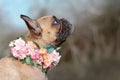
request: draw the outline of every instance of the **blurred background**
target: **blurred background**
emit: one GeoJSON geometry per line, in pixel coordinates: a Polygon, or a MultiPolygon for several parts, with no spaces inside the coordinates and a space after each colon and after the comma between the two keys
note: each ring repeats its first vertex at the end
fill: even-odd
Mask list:
{"type": "Polygon", "coordinates": [[[62,58],[59,65],[53,69],[48,73],[49,80],[120,80],[120,0],[0,0],[0,58],[5,57],[3,56],[9,55],[9,50],[8,45],[10,41],[16,39],[17,36],[23,35],[27,33],[27,28],[23,20],[19,18],[20,14],[24,14],[29,16],[34,19],[38,18],[45,15],[54,15],[58,17],[63,17],[67,19],[72,23],[75,28],[74,32],[73,33],[63,45],[62,43],[62,48],[61,55],[62,53],[62,58]]]}

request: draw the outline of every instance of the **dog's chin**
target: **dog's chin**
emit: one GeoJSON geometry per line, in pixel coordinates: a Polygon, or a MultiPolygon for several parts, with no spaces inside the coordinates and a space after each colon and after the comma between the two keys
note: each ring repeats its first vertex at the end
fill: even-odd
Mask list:
{"type": "Polygon", "coordinates": [[[61,18],[60,20],[59,18],[60,24],[60,28],[57,34],[57,38],[55,42],[57,43],[57,47],[58,46],[63,43],[72,32],[73,30],[72,24],[70,24],[70,22],[63,18],[61,18]]]}

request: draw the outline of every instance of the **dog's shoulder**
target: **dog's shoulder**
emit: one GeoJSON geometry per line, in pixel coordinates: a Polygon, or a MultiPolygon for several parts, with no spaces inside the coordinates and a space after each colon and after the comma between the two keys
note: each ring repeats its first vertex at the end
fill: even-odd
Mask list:
{"type": "Polygon", "coordinates": [[[47,78],[45,74],[37,68],[35,67],[30,66],[26,64],[21,63],[20,61],[13,58],[7,57],[3,57],[5,58],[0,59],[0,80],[17,80],[15,79],[20,80],[47,80],[47,78]],[[7,77],[4,77],[5,76],[7,77]]]}
{"type": "Polygon", "coordinates": [[[0,60],[0,64],[5,64],[12,63],[13,59],[14,58],[7,57],[2,58],[0,60]]]}
{"type": "Polygon", "coordinates": [[[15,67],[13,59],[8,57],[3,57],[5,58],[0,59],[0,76],[1,80],[9,80],[10,77],[12,78],[10,80],[14,80],[17,79],[13,76],[15,76],[19,78],[17,80],[21,79],[20,78],[20,77],[17,71],[16,72],[16,67],[15,67]],[[6,77],[5,78],[5,76],[6,76],[6,77]]]}

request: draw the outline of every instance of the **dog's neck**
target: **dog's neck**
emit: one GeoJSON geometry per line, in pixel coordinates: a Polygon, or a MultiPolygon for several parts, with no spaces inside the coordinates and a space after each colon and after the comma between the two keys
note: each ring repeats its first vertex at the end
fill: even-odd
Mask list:
{"type": "Polygon", "coordinates": [[[52,46],[56,47],[54,42],[50,41],[52,42],[50,42],[41,38],[37,39],[33,38],[32,36],[26,35],[25,38],[27,41],[34,41],[41,47],[43,47],[49,45],[54,45],[52,46]]]}

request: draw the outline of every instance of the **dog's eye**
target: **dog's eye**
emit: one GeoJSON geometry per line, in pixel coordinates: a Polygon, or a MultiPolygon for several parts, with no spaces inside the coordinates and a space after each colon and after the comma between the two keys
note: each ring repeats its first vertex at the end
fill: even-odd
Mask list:
{"type": "Polygon", "coordinates": [[[59,20],[54,16],[53,15],[53,20],[52,24],[55,25],[59,24],[59,20]]]}
{"type": "Polygon", "coordinates": [[[58,23],[55,19],[53,23],[55,24],[59,24],[58,23]]]}

